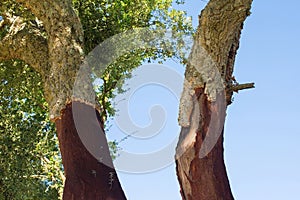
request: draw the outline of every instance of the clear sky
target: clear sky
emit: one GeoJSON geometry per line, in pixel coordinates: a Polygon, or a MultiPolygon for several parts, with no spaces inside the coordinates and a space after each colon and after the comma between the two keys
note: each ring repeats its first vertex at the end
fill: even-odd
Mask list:
{"type": "MultiPolygon", "coordinates": [[[[300,89],[298,84],[300,71],[300,11],[300,2],[295,0],[284,1],[274,0],[253,0],[252,15],[247,18],[242,35],[240,48],[238,52],[234,73],[238,83],[255,82],[256,88],[251,90],[243,91],[234,95],[234,103],[228,108],[225,128],[225,156],[227,169],[233,193],[237,200],[296,200],[300,199],[300,130],[298,126],[300,122],[299,116],[300,112],[299,100],[300,96],[300,89]]],[[[132,94],[128,107],[133,120],[138,126],[147,126],[151,121],[148,110],[154,105],[159,105],[165,110],[165,114],[160,117],[166,121],[160,133],[144,139],[131,137],[124,141],[120,145],[122,149],[131,152],[148,154],[156,151],[172,143],[178,136],[180,130],[177,125],[178,99],[176,95],[160,85],[150,84],[139,88],[132,94]]],[[[122,169],[118,172],[122,185],[129,200],[180,200],[179,188],[175,172],[175,165],[166,158],[166,162],[162,164],[158,170],[150,172],[138,173],[124,173],[122,169]]],[[[206,5],[206,1],[196,0],[187,0],[186,5],[180,7],[188,11],[189,15],[193,16],[194,25],[197,26],[197,17],[201,9],[206,5]]],[[[108,134],[109,138],[119,140],[126,136],[118,127],[117,123],[111,122],[112,126],[108,134]]],[[[183,75],[184,67],[170,61],[164,64],[177,73],[183,75]]],[[[130,164],[138,166],[141,162],[148,162],[139,160],[131,160],[130,164]]]]}

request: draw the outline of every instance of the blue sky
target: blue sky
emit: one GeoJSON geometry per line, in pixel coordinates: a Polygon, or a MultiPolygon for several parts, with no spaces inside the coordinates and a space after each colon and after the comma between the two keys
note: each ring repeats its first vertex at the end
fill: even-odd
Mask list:
{"type": "MultiPolygon", "coordinates": [[[[299,54],[300,50],[300,15],[299,11],[300,3],[295,0],[286,1],[272,0],[253,0],[252,14],[247,20],[242,33],[241,44],[236,61],[234,74],[238,82],[242,83],[249,82],[255,82],[256,88],[251,90],[243,91],[234,95],[234,103],[228,108],[225,129],[225,156],[227,169],[233,193],[237,200],[280,200],[284,199],[293,200],[300,199],[300,147],[299,143],[300,139],[299,119],[300,109],[299,103],[300,95],[300,89],[298,85],[300,70],[299,54]]],[[[178,97],[160,85],[143,86],[133,94],[129,104],[129,111],[136,124],[143,126],[151,123],[148,111],[153,105],[161,105],[166,111],[165,125],[161,133],[147,139],[129,138],[120,144],[122,148],[128,151],[139,153],[148,153],[164,147],[177,138],[180,130],[176,123],[178,108],[178,97]]],[[[166,167],[153,172],[133,173],[118,172],[122,185],[129,200],[180,200],[179,188],[175,172],[175,166],[171,163],[166,167]]],[[[194,24],[197,27],[197,17],[206,2],[198,0],[189,0],[182,8],[193,16],[194,24]]],[[[121,140],[125,135],[113,121],[108,136],[112,139],[121,140]]],[[[184,67],[170,61],[164,64],[182,75],[184,71],[184,67]]],[[[138,164],[139,160],[131,162],[138,164]]]]}

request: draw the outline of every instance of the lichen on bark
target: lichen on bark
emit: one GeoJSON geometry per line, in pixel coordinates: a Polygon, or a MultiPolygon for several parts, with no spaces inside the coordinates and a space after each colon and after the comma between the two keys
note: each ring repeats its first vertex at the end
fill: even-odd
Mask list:
{"type": "Polygon", "coordinates": [[[218,69],[217,64],[201,45],[198,41],[195,41],[191,53],[189,57],[188,62],[186,69],[185,76],[183,91],[181,96],[179,108],[179,124],[183,127],[190,127],[191,114],[193,109],[193,105],[192,98],[195,93],[195,89],[200,88],[205,88],[204,92],[208,98],[211,102],[215,102],[217,98],[217,94],[225,90],[224,82],[218,69]]]}
{"type": "MultiPolygon", "coordinates": [[[[43,76],[44,84],[44,90],[45,98],[49,105],[50,117],[53,120],[60,117],[61,113],[60,112],[67,104],[73,100],[79,100],[91,104],[95,104],[95,100],[91,81],[90,72],[88,66],[83,65],[84,54],[83,49],[83,30],[79,19],[72,7],[72,1],[68,0],[41,1],[33,0],[18,0],[18,2],[23,4],[26,7],[40,20],[41,20],[45,29],[47,41],[46,40],[47,48],[47,58],[43,60],[47,60],[47,66],[41,65],[44,70],[43,76]],[[79,68],[87,68],[79,71],[82,73],[78,76],[79,68]],[[76,87],[74,92],[75,85],[76,87]]],[[[31,48],[29,51],[35,52],[35,49],[31,48]]]]}

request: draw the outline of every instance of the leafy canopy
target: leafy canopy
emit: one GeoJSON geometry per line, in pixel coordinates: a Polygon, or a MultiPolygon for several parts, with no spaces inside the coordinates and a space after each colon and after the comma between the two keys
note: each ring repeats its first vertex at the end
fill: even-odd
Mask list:
{"type": "Polygon", "coordinates": [[[0,199],[58,199],[58,191],[61,191],[62,185],[62,178],[60,174],[61,168],[61,164],[57,141],[53,125],[49,121],[48,116],[45,110],[47,106],[43,96],[40,77],[27,65],[20,61],[8,61],[10,62],[0,63],[0,199]]]}
{"type": "MultiPolygon", "coordinates": [[[[0,199],[58,199],[61,194],[63,181],[62,168],[57,139],[53,125],[49,120],[46,103],[43,96],[43,84],[41,78],[32,68],[20,60],[0,62],[0,199]]],[[[84,32],[84,50],[86,55],[99,44],[112,36],[130,29],[148,27],[154,29],[170,29],[180,36],[193,33],[191,22],[184,12],[172,9],[172,0],[73,0],[73,5],[81,21],[84,32]]],[[[93,76],[100,79],[103,84],[96,88],[98,98],[103,111],[102,116],[104,121],[115,114],[111,101],[116,91],[122,92],[121,87],[125,79],[129,77],[132,70],[140,65],[143,61],[151,59],[162,59],[169,57],[176,56],[176,52],[165,52],[162,48],[158,49],[143,50],[139,49],[122,56],[118,60],[108,67],[101,77],[93,76]]],[[[0,7],[0,16],[21,16],[26,23],[35,25],[39,32],[47,39],[47,36],[40,21],[27,9],[13,0],[2,0],[0,7]]],[[[0,40],[6,35],[11,25],[0,21],[0,40]]],[[[115,157],[117,152],[117,144],[115,141],[109,144],[115,157]]]]}

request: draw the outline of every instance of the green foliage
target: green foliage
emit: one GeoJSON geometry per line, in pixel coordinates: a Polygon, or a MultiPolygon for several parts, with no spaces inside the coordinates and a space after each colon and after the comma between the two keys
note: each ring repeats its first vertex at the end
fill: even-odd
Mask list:
{"type": "MultiPolygon", "coordinates": [[[[38,74],[21,61],[0,62],[0,199],[58,199],[62,192],[63,172],[54,126],[48,121],[47,106],[43,96],[42,81],[38,74]]],[[[96,87],[97,95],[103,110],[102,117],[104,121],[115,113],[111,100],[117,92],[122,92],[122,86],[125,79],[130,77],[132,70],[139,66],[142,62],[155,59],[163,60],[167,57],[184,57],[177,50],[185,45],[181,41],[183,36],[193,34],[191,20],[187,17],[185,12],[172,9],[172,0],[83,0],[73,0],[74,7],[81,20],[84,31],[85,53],[87,54],[102,42],[114,35],[136,28],[148,27],[153,30],[160,29],[171,29],[173,37],[178,39],[178,43],[164,44],[158,44],[157,48],[147,49],[137,49],[121,56],[105,70],[100,77],[94,76],[95,79],[99,79],[102,84],[96,87]],[[173,47],[171,51],[165,51],[165,45],[173,47]]],[[[26,8],[12,0],[1,0],[0,15],[8,14],[17,16],[21,16],[29,23],[34,23],[35,17],[26,8]]],[[[118,143],[113,141],[109,143],[113,159],[118,155],[118,143]]],[[[5,25],[0,28],[0,41],[9,29],[9,25],[5,25]]],[[[45,34],[43,27],[39,26],[41,33],[45,34]]],[[[182,3],[182,0],[176,3],[182,3]]]]}
{"type": "Polygon", "coordinates": [[[186,21],[186,13],[183,11],[179,11],[171,8],[172,4],[172,0],[138,0],[134,1],[130,0],[120,0],[116,1],[108,0],[73,0],[74,7],[77,11],[84,29],[85,48],[85,52],[88,53],[94,49],[99,44],[112,36],[134,28],[154,27],[157,28],[172,28],[178,32],[183,32],[187,33],[192,31],[191,23],[186,21]]]}
{"type": "Polygon", "coordinates": [[[115,141],[110,141],[108,142],[110,153],[111,156],[114,161],[119,155],[118,153],[120,149],[119,144],[118,142],[114,140],[115,141]]]}
{"type": "Polygon", "coordinates": [[[9,13],[10,15],[17,16],[21,16],[27,19],[28,20],[32,20],[34,19],[34,15],[25,7],[13,0],[1,0],[0,9],[0,15],[9,13]]]}
{"type": "Polygon", "coordinates": [[[47,105],[43,98],[43,95],[40,78],[30,67],[19,61],[0,63],[0,199],[23,199],[57,199],[62,187],[62,177],[60,176],[61,168],[61,160],[59,156],[58,146],[53,125],[49,121],[46,110],[47,105]]]}
{"type": "MultiPolygon", "coordinates": [[[[172,35],[178,39],[177,44],[173,44],[173,51],[164,51],[164,46],[157,45],[157,49],[149,49],[143,50],[137,49],[122,56],[109,66],[103,73],[101,77],[96,77],[102,79],[102,85],[97,88],[99,101],[103,111],[101,114],[104,122],[108,116],[112,116],[116,113],[111,104],[111,100],[114,96],[114,91],[122,92],[121,86],[126,78],[130,77],[132,70],[140,65],[143,61],[153,59],[163,59],[176,56],[182,59],[183,55],[177,50],[182,48],[180,41],[185,36],[193,33],[193,29],[191,23],[191,19],[186,16],[186,12],[176,10],[172,8],[172,0],[120,0],[116,1],[108,0],[73,0],[74,7],[77,11],[84,29],[85,52],[87,54],[104,41],[113,36],[135,28],[143,28],[148,27],[151,29],[172,30],[172,35]]],[[[183,3],[181,0],[176,3],[183,3]]]]}

